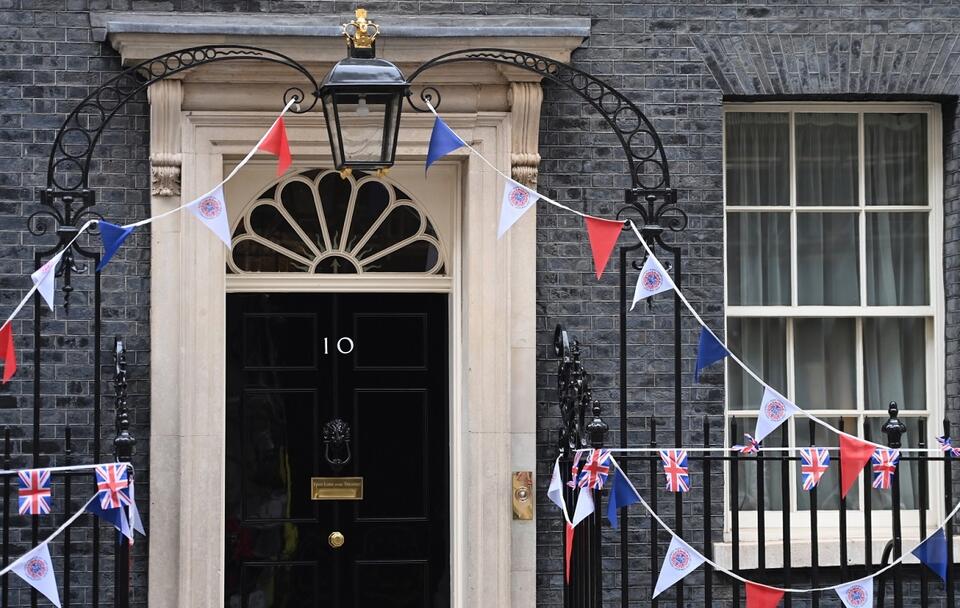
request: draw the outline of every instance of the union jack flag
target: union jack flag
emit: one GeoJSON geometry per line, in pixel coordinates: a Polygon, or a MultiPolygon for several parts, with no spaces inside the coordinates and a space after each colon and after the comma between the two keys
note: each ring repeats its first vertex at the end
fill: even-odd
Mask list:
{"type": "Polygon", "coordinates": [[[878,448],[871,457],[873,472],[873,478],[872,487],[876,489],[890,489],[892,485],[892,481],[900,458],[900,451],[896,449],[878,448]]]}
{"type": "Polygon", "coordinates": [[[687,492],[690,488],[690,482],[688,468],[688,458],[686,450],[660,450],[659,454],[663,464],[664,471],[666,478],[666,490],[673,492],[687,492]]]}
{"type": "Polygon", "coordinates": [[[100,465],[95,468],[95,472],[99,498],[102,509],[114,509],[126,505],[130,505],[127,465],[122,463],[114,464],[100,465]]]}
{"type": "Polygon", "coordinates": [[[49,469],[33,469],[31,470],[18,471],[19,482],[18,496],[19,515],[33,515],[50,514],[51,486],[51,474],[49,469]]]}
{"type": "Polygon", "coordinates": [[[581,459],[582,453],[578,450],[574,455],[571,467],[571,476],[570,481],[567,482],[567,486],[571,488],[576,488],[578,484],[579,472],[579,463],[581,459]]]}
{"type": "Polygon", "coordinates": [[[948,436],[941,436],[936,438],[941,448],[944,453],[956,458],[960,456],[960,448],[952,446],[951,438],[948,436]]]}
{"type": "Polygon", "coordinates": [[[744,433],[745,441],[744,445],[737,444],[730,448],[742,454],[747,455],[757,453],[762,446],[761,442],[756,440],[749,434],[744,433]]]}
{"type": "Polygon", "coordinates": [[[809,491],[816,487],[823,475],[827,472],[830,461],[830,456],[827,448],[818,448],[812,447],[799,450],[801,461],[802,488],[806,491],[809,491]]]}
{"type": "Polygon", "coordinates": [[[609,464],[611,452],[608,450],[592,450],[588,459],[584,464],[581,469],[578,481],[579,487],[586,487],[601,490],[611,470],[609,464]]]}

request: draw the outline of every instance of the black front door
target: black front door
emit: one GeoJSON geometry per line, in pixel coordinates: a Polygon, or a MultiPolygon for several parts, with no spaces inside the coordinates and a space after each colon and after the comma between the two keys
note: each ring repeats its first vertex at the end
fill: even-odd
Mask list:
{"type": "Polygon", "coordinates": [[[232,608],[428,608],[449,606],[448,391],[448,343],[447,296],[437,294],[231,294],[227,296],[227,370],[225,607],[232,608]],[[311,500],[311,478],[363,477],[363,500],[311,500]],[[324,442],[324,429],[330,436],[338,425],[350,438],[341,445],[324,442]]]}

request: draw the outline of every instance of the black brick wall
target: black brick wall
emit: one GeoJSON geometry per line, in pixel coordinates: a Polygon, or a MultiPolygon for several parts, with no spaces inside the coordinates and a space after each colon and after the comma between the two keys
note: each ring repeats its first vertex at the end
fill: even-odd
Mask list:
{"type": "MultiPolygon", "coordinates": [[[[579,15],[592,17],[592,36],[573,56],[574,65],[610,82],[643,107],[663,137],[681,204],[691,218],[687,231],[671,239],[683,247],[685,292],[714,328],[722,324],[722,242],[721,109],[724,96],[851,98],[937,99],[945,101],[945,257],[947,305],[947,407],[956,423],[960,382],[960,294],[955,286],[960,275],[959,187],[960,137],[954,127],[954,98],[960,85],[960,8],[954,1],[816,2],[785,0],[774,2],[633,2],[512,0],[500,2],[371,1],[362,4],[383,23],[393,14],[579,15]]],[[[36,248],[50,247],[50,236],[33,237],[25,229],[26,217],[37,210],[50,142],[61,119],[85,93],[118,70],[119,62],[109,46],[92,42],[88,10],[201,11],[322,14],[351,12],[355,2],[260,0],[0,0],[0,304],[8,311],[22,295],[36,248]]],[[[538,251],[538,606],[559,606],[561,587],[560,525],[544,497],[557,425],[551,343],[554,324],[563,323],[583,344],[596,393],[616,434],[617,366],[617,310],[616,267],[597,282],[579,218],[544,206],[538,212],[538,251]]],[[[612,216],[623,196],[626,171],[607,129],[588,107],[566,90],[546,85],[541,135],[541,188],[548,196],[593,214],[612,216]]],[[[91,417],[90,278],[80,277],[71,311],[43,312],[44,359],[43,452],[61,452],[65,424],[74,426],[76,460],[89,460],[90,438],[82,429],[91,417]]],[[[121,333],[129,344],[139,480],[147,481],[149,325],[148,234],[143,230],[111,264],[103,278],[104,349],[121,333]]],[[[149,209],[145,98],[119,117],[99,150],[93,171],[100,214],[119,223],[144,216],[149,209]]],[[[662,436],[672,436],[672,316],[669,303],[658,299],[653,315],[630,315],[630,401],[636,441],[646,441],[646,415],[660,415],[662,436]]],[[[703,386],[687,389],[683,432],[691,444],[700,442],[704,415],[713,426],[713,444],[721,443],[722,375],[712,370],[703,386]]],[[[0,390],[0,424],[12,428],[15,454],[30,454],[31,365],[24,365],[16,381],[0,390]]],[[[16,325],[22,360],[29,360],[33,312],[29,306],[16,325]]],[[[638,553],[636,599],[644,600],[651,561],[638,553]]],[[[697,336],[689,320],[684,322],[685,366],[691,368],[697,336]]],[[[143,542],[137,546],[138,600],[145,601],[143,542]]],[[[685,535],[697,546],[703,539],[692,519],[685,535]]],[[[105,401],[104,439],[110,440],[111,401],[105,401]]],[[[687,597],[695,597],[703,574],[696,574],[687,597]]],[[[147,506],[146,483],[140,483],[140,504],[147,506]]],[[[604,581],[608,588],[618,581],[612,573],[604,581]]],[[[90,605],[82,590],[77,604],[90,605]]],[[[80,532],[73,539],[82,548],[84,538],[80,532]]]]}

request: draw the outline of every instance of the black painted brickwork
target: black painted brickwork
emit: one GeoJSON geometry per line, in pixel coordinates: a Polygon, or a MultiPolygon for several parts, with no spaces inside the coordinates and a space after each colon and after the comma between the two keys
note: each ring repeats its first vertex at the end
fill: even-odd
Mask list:
{"type": "MultiPolygon", "coordinates": [[[[721,105],[724,95],[837,98],[844,95],[943,99],[945,106],[945,255],[947,306],[947,407],[955,424],[960,394],[960,293],[956,287],[960,263],[960,136],[954,128],[952,101],[960,79],[954,71],[960,63],[960,6],[951,1],[820,2],[785,0],[774,2],[609,2],[604,0],[510,1],[496,2],[371,1],[363,4],[383,23],[393,14],[575,15],[592,17],[592,36],[574,56],[574,65],[611,82],[644,108],[663,136],[680,200],[691,219],[688,229],[673,240],[685,247],[684,284],[691,301],[714,327],[721,327],[722,276],[721,105]]],[[[8,311],[24,290],[36,247],[49,247],[50,236],[36,238],[25,231],[25,218],[37,209],[51,138],[64,116],[90,88],[118,70],[118,60],[109,46],[92,42],[88,10],[350,13],[355,2],[260,0],[0,0],[0,304],[8,311]]],[[[561,585],[560,525],[555,512],[544,500],[557,424],[551,344],[553,326],[560,321],[586,346],[586,362],[615,437],[617,313],[616,271],[597,281],[592,274],[589,250],[578,218],[541,206],[538,221],[538,507],[538,606],[559,606],[561,585]]],[[[579,99],[556,87],[546,86],[541,129],[541,190],[559,200],[594,214],[612,216],[627,184],[619,151],[600,120],[579,99]]],[[[75,428],[77,461],[90,458],[91,382],[89,279],[80,278],[70,314],[43,312],[46,352],[41,452],[60,453],[66,424],[75,428]]],[[[130,344],[131,388],[141,504],[146,507],[149,337],[148,233],[144,231],[131,240],[104,275],[104,349],[118,333],[130,344]]],[[[672,318],[669,302],[657,301],[654,315],[630,315],[632,443],[647,441],[644,418],[652,413],[662,417],[661,437],[672,436],[672,318]]],[[[101,214],[121,222],[145,216],[149,202],[145,99],[116,122],[100,147],[94,172],[101,214]]],[[[700,443],[704,415],[710,420],[714,445],[722,441],[722,376],[714,370],[704,386],[687,390],[683,434],[690,444],[700,443]]],[[[31,368],[26,364],[13,384],[0,390],[0,423],[13,429],[15,454],[30,454],[31,368]]],[[[637,553],[635,599],[644,606],[650,561],[637,553]]],[[[139,543],[135,562],[138,603],[145,603],[145,543],[139,543]]],[[[16,326],[22,356],[31,348],[32,313],[29,307],[16,326]]],[[[685,366],[691,368],[696,334],[685,319],[685,366]]],[[[696,517],[687,522],[685,536],[697,547],[703,540],[696,517]]],[[[690,577],[686,598],[698,598],[702,573],[690,577]]],[[[618,584],[613,562],[603,581],[608,588],[618,584]]],[[[90,605],[82,589],[75,594],[78,605],[90,605]]],[[[80,550],[84,539],[78,531],[74,539],[80,550]]],[[[619,605],[611,590],[608,605],[619,605]]],[[[89,583],[80,575],[74,587],[89,583]]],[[[702,499],[693,492],[690,506],[702,499]]]]}

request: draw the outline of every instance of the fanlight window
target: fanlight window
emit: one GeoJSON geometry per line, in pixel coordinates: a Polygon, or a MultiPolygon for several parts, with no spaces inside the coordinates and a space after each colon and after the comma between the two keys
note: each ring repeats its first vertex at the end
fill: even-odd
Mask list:
{"type": "Polygon", "coordinates": [[[358,171],[344,179],[335,170],[312,169],[284,179],[266,189],[247,207],[235,226],[227,272],[237,274],[260,272],[297,272],[327,274],[350,274],[380,272],[418,273],[437,275],[445,275],[445,263],[438,235],[422,209],[403,192],[388,182],[358,171]]]}

